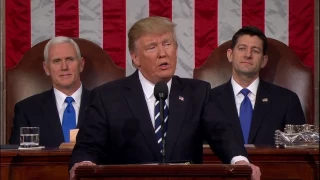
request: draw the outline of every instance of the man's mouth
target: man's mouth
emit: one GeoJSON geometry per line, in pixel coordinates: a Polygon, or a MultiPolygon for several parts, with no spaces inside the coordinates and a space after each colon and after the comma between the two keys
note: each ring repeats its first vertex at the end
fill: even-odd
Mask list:
{"type": "Polygon", "coordinates": [[[163,63],[161,63],[159,67],[161,68],[159,69],[167,69],[169,67],[169,63],[165,62],[163,63]]]}
{"type": "Polygon", "coordinates": [[[252,65],[252,63],[248,61],[244,61],[240,63],[243,64],[248,64],[252,65]]]}
{"type": "Polygon", "coordinates": [[[64,74],[60,75],[60,77],[64,77],[71,76],[71,74],[64,74]]]}

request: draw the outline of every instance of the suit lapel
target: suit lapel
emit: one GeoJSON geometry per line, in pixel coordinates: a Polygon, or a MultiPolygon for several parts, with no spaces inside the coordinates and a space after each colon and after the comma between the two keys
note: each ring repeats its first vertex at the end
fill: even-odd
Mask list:
{"type": "Polygon", "coordinates": [[[53,139],[58,141],[59,139],[62,143],[64,140],[64,138],[60,120],[57,109],[56,102],[53,90],[52,88],[49,92],[45,94],[43,99],[42,102],[42,109],[44,113],[44,121],[48,122],[50,128],[43,130],[40,129],[40,131],[49,131],[50,135],[54,137],[53,139]]]}
{"type": "Polygon", "coordinates": [[[270,103],[271,105],[271,100],[269,92],[269,87],[264,81],[260,80],[259,87],[258,85],[257,95],[255,103],[251,125],[250,130],[249,138],[248,143],[253,143],[253,141],[262,123],[265,118],[264,117],[266,113],[268,110],[270,103]]]}
{"type": "Polygon", "coordinates": [[[244,145],[244,141],[241,126],[237,110],[236,108],[234,94],[233,89],[231,83],[231,82],[229,79],[228,83],[225,84],[223,89],[221,91],[221,96],[218,97],[219,104],[221,105],[221,109],[223,110],[225,115],[226,115],[228,120],[230,120],[230,122],[228,123],[232,124],[232,127],[234,131],[238,142],[239,142],[244,145]]]}
{"type": "Polygon", "coordinates": [[[83,122],[85,118],[85,113],[89,100],[89,90],[88,90],[84,88],[82,89],[81,102],[79,112],[78,119],[77,128],[80,128],[83,123],[83,122]]]}
{"type": "Polygon", "coordinates": [[[166,147],[167,157],[169,157],[173,150],[174,146],[175,143],[179,134],[181,126],[185,118],[185,114],[186,114],[189,101],[188,96],[187,98],[187,93],[184,89],[179,77],[175,76],[174,76],[172,80],[172,83],[169,98],[169,108],[168,127],[166,139],[166,147]]]}
{"type": "Polygon", "coordinates": [[[138,76],[138,72],[137,70],[134,74],[127,78],[125,93],[125,96],[129,106],[134,116],[140,123],[141,130],[146,140],[148,145],[154,154],[156,158],[156,159],[160,161],[161,157],[159,145],[157,144],[157,140],[151,120],[148,108],[143,91],[141,83],[138,76]]]}

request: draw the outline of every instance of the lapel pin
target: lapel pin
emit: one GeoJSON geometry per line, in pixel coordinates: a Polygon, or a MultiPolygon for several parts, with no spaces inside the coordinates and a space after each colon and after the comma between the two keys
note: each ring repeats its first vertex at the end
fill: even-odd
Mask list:
{"type": "Polygon", "coordinates": [[[268,102],[268,98],[264,98],[263,97],[262,102],[268,102]]]}
{"type": "Polygon", "coordinates": [[[184,97],[180,96],[179,95],[179,100],[184,101],[184,97]]]}

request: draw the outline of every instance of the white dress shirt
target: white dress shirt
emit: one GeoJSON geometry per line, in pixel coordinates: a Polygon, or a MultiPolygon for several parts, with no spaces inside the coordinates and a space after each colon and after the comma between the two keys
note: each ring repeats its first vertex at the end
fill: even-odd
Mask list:
{"type": "MultiPolygon", "coordinates": [[[[55,88],[54,87],[54,92],[55,96],[57,109],[58,111],[61,124],[62,126],[62,121],[64,112],[66,107],[67,107],[67,103],[65,101],[66,97],[69,97],[63,93],[55,88]]],[[[78,119],[80,106],[81,102],[82,87],[82,83],[78,90],[74,92],[71,96],[74,100],[72,103],[73,106],[75,110],[76,116],[76,124],[78,123],[78,119]]]]}
{"type": "MultiPolygon", "coordinates": [[[[240,108],[241,104],[244,99],[244,95],[240,92],[243,88],[235,81],[233,77],[232,76],[231,82],[233,89],[235,100],[237,111],[239,117],[240,108]]],[[[254,108],[255,102],[256,100],[257,90],[259,83],[259,77],[251,83],[248,87],[245,87],[251,92],[248,94],[248,98],[250,99],[252,106],[253,110],[254,108]]]]}
{"type": "MultiPolygon", "coordinates": [[[[155,122],[154,111],[156,99],[154,95],[154,90],[155,84],[152,83],[145,78],[140,71],[138,71],[139,77],[139,79],[141,83],[144,94],[147,104],[150,116],[151,122],[152,120],[153,127],[155,126],[155,122]]],[[[168,97],[166,100],[166,104],[169,108],[169,96],[172,82],[172,78],[167,84],[168,88],[168,97]]]]}

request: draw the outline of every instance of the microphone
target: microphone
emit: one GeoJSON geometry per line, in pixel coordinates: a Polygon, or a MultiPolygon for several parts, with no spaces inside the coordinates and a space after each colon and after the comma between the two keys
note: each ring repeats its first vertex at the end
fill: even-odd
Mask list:
{"type": "Polygon", "coordinates": [[[165,135],[164,117],[164,101],[167,99],[168,95],[168,88],[166,83],[162,81],[159,81],[155,86],[154,90],[154,94],[155,98],[159,101],[160,105],[160,116],[162,132],[162,155],[161,161],[163,165],[165,162],[165,140],[164,133],[165,135]]]}

